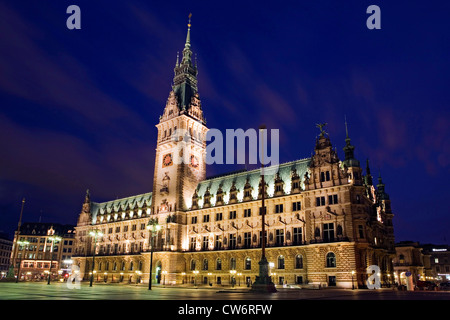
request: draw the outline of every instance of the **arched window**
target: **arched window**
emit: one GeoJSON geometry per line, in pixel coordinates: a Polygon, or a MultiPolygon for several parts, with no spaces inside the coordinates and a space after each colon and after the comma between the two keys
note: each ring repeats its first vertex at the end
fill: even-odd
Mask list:
{"type": "Polygon", "coordinates": [[[129,270],[132,271],[133,269],[133,265],[134,267],[133,261],[130,262],[129,270]]]}
{"type": "Polygon", "coordinates": [[[235,258],[231,258],[230,261],[230,270],[235,270],[236,268],[236,260],[235,258]]]}
{"type": "Polygon", "coordinates": [[[196,266],[196,261],[193,259],[192,258],[190,265],[190,270],[195,270],[196,266]]]}
{"type": "Polygon", "coordinates": [[[278,269],[285,269],[285,260],[284,256],[280,255],[278,258],[278,269]]]}
{"type": "Polygon", "coordinates": [[[222,270],[222,262],[220,258],[217,258],[216,263],[216,270],[222,270]]]}
{"type": "Polygon", "coordinates": [[[250,257],[246,257],[245,262],[244,269],[247,270],[251,270],[251,259],[250,257]]]}
{"type": "Polygon", "coordinates": [[[326,267],[336,267],[336,258],[334,253],[333,252],[329,252],[326,256],[326,267]]]}
{"type": "Polygon", "coordinates": [[[299,255],[296,255],[295,260],[295,268],[298,269],[302,269],[303,267],[303,256],[301,254],[297,254],[299,255]]]}
{"type": "Polygon", "coordinates": [[[208,270],[208,259],[204,259],[203,262],[203,267],[202,265],[203,269],[204,270],[208,270]]]}

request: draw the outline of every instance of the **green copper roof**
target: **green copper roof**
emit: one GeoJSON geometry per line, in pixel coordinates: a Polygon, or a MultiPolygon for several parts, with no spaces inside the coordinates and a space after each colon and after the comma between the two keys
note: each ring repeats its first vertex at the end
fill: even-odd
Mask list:
{"type": "Polygon", "coordinates": [[[101,203],[91,202],[91,206],[92,222],[95,223],[98,215],[109,214],[121,214],[128,209],[132,210],[136,210],[136,214],[138,214],[138,211],[146,207],[150,208],[152,201],[152,192],[142,194],[129,197],[101,203]]]}
{"type": "MultiPolygon", "coordinates": [[[[197,194],[199,198],[198,204],[200,208],[203,206],[203,197],[208,187],[211,195],[211,204],[214,205],[215,201],[215,196],[220,186],[225,194],[223,201],[227,204],[229,197],[229,192],[234,182],[238,192],[237,197],[239,202],[242,200],[244,187],[248,179],[253,189],[252,193],[253,199],[257,199],[258,195],[258,190],[261,177],[261,172],[259,168],[255,170],[235,173],[205,180],[199,183],[197,187],[197,194]]],[[[295,169],[302,182],[305,173],[307,172],[310,160],[309,158],[280,164],[278,171],[279,177],[284,181],[284,190],[286,194],[289,194],[291,189],[291,175],[294,169],[295,169]]],[[[268,190],[267,191],[270,198],[274,193],[274,189],[276,173],[273,166],[264,169],[266,174],[264,179],[268,186],[268,190]]]]}

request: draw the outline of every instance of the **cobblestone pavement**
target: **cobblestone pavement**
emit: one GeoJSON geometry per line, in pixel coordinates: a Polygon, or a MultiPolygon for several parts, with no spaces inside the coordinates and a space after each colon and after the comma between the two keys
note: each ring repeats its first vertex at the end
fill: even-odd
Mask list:
{"type": "Polygon", "coordinates": [[[391,289],[368,290],[332,289],[328,288],[319,290],[307,289],[297,289],[279,288],[277,293],[269,294],[263,294],[251,293],[247,288],[239,287],[234,288],[170,287],[165,287],[155,284],[150,291],[146,285],[126,285],[95,283],[91,288],[88,283],[82,283],[79,289],[74,288],[70,289],[65,283],[52,282],[49,286],[46,282],[26,282],[16,283],[0,282],[0,300],[202,300],[321,300],[450,300],[450,291],[398,291],[391,289]]]}

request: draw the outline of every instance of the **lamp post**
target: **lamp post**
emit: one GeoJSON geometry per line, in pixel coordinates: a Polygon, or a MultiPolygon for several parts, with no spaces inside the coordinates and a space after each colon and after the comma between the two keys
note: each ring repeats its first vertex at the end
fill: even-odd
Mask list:
{"type": "Polygon", "coordinates": [[[230,270],[230,278],[231,278],[230,280],[232,288],[234,288],[235,282],[235,278],[236,270],[230,270]]]}
{"type": "MultiPolygon", "coordinates": [[[[14,250],[14,254],[13,263],[10,269],[11,269],[12,273],[11,271],[12,276],[14,273],[14,269],[16,264],[17,252],[17,245],[19,242],[20,231],[22,218],[24,205],[25,201],[25,198],[22,199],[22,204],[20,214],[18,225],[18,227],[16,237],[16,245],[14,250]]],[[[15,283],[18,283],[20,275],[19,272],[20,272],[20,268],[21,260],[19,260],[18,272],[15,283]]]]}
{"type": "Polygon", "coordinates": [[[89,233],[94,239],[93,257],[92,264],[92,272],[90,278],[90,287],[92,287],[93,283],[94,276],[95,260],[96,245],[97,241],[97,237],[102,237],[103,235],[103,234],[99,229],[95,229],[91,231],[89,233]]]}
{"type": "Polygon", "coordinates": [[[149,234],[151,245],[150,267],[149,274],[149,288],[147,289],[151,290],[152,284],[152,269],[153,259],[154,243],[154,239],[157,235],[158,231],[162,228],[161,227],[158,223],[158,219],[150,219],[146,227],[150,234],[149,234]]]}
{"type": "Polygon", "coordinates": [[[261,125],[260,128],[261,153],[262,154],[261,161],[261,185],[262,201],[261,214],[262,234],[262,238],[261,242],[262,252],[261,259],[258,264],[259,264],[259,276],[256,277],[255,281],[252,286],[252,291],[267,293],[277,292],[274,283],[273,283],[269,274],[269,264],[265,255],[265,237],[266,239],[265,230],[265,192],[264,169],[264,136],[266,128],[265,125],[261,125]]]}
{"type": "Polygon", "coordinates": [[[49,269],[48,280],[47,284],[49,285],[51,280],[51,273],[53,258],[54,242],[56,241],[58,242],[62,240],[62,238],[58,236],[52,236],[47,238],[50,240],[51,240],[50,258],[50,265],[49,269]]]}

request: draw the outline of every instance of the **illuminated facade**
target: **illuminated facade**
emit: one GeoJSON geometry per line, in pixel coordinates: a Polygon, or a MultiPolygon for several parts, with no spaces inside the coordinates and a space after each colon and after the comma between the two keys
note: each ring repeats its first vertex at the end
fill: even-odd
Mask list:
{"type": "Polygon", "coordinates": [[[76,229],[77,247],[74,259],[86,280],[94,270],[96,281],[117,282],[147,282],[149,278],[150,256],[150,233],[146,227],[150,219],[157,219],[162,228],[155,237],[152,282],[171,284],[245,285],[254,281],[258,273],[258,265],[261,255],[261,195],[265,191],[266,221],[266,256],[270,264],[273,282],[278,285],[314,285],[348,287],[365,284],[367,266],[375,264],[381,268],[382,284],[388,280],[387,275],[393,272],[392,259],[395,255],[392,215],[389,198],[380,177],[378,185],[373,184],[368,163],[364,174],[347,134],[344,150],[345,159],[341,161],[328,136],[322,129],[315,143],[312,157],[281,164],[277,172],[265,176],[265,187],[261,185],[260,170],[238,172],[206,179],[205,151],[206,123],[197,86],[197,65],[191,60],[190,25],[181,62],[177,59],[173,84],[164,111],[157,124],[158,136],[152,192],[107,202],[99,203],[91,201],[91,195],[87,193],[76,229]],[[88,234],[94,229],[100,230],[103,235],[95,239],[88,234]],[[178,161],[184,155],[187,146],[190,158],[183,162],[178,161]]]}
{"type": "Polygon", "coordinates": [[[25,223],[20,228],[19,236],[16,230],[11,255],[11,260],[14,266],[14,275],[19,274],[20,280],[43,280],[48,279],[48,274],[51,273],[51,279],[56,279],[61,278],[71,273],[71,267],[72,263],[71,259],[75,246],[75,227],[71,225],[65,225],[49,223],[25,223]]]}

